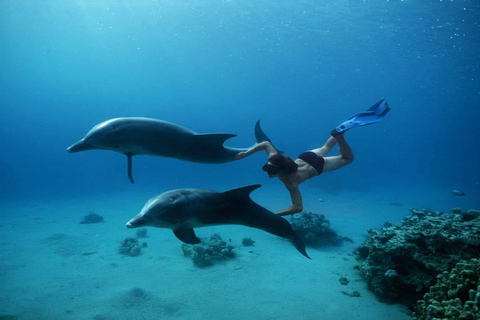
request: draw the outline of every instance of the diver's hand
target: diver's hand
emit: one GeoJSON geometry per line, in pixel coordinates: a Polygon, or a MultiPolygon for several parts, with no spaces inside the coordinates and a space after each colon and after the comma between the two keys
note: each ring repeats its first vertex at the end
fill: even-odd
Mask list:
{"type": "MultiPolygon", "coordinates": [[[[244,159],[244,158],[262,150],[265,150],[270,146],[273,153],[277,153],[275,149],[271,146],[270,142],[266,141],[260,143],[258,143],[254,145],[254,146],[247,150],[239,152],[234,158],[234,160],[239,160],[244,159]]],[[[269,152],[266,153],[269,154],[269,158],[271,156],[269,152]]]]}
{"type": "Polygon", "coordinates": [[[241,151],[243,152],[239,152],[234,158],[234,160],[240,160],[246,158],[248,156],[248,152],[246,151],[241,151]]]}

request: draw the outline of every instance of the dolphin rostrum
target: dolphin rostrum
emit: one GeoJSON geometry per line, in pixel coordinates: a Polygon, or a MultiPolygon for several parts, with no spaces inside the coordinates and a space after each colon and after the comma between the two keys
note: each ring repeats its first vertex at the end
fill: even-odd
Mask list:
{"type": "MultiPolygon", "coordinates": [[[[70,153],[98,149],[115,151],[126,155],[128,159],[128,176],[133,184],[132,167],[132,157],[136,155],[146,155],[168,157],[194,162],[205,163],[224,163],[232,161],[239,152],[247,150],[247,148],[234,148],[222,146],[227,139],[237,136],[233,134],[199,134],[189,129],[173,123],[149,118],[129,117],[111,119],[96,125],[90,130],[84,138],[72,145],[66,150],[70,153]]],[[[269,138],[262,132],[258,121],[255,127],[256,143],[261,142],[269,138]]]]}
{"type": "Polygon", "coordinates": [[[263,230],[274,235],[290,240],[298,251],[306,257],[310,258],[306,252],[304,243],[295,233],[288,221],[256,203],[250,199],[250,193],[262,185],[256,184],[223,192],[201,189],[182,189],[172,190],[161,194],[149,200],[139,214],[126,223],[127,228],[135,228],[147,226],[172,229],[178,239],[189,244],[196,244],[201,242],[195,234],[193,228],[216,225],[241,225],[263,230]]]}

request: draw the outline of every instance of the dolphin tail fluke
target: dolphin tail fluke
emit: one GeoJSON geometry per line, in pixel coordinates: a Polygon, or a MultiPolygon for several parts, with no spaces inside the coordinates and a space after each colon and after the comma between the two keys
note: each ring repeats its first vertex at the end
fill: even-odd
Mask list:
{"type": "Polygon", "coordinates": [[[130,153],[126,154],[128,161],[128,176],[131,182],[131,183],[135,183],[134,182],[132,174],[132,156],[134,156],[130,153]]]}
{"type": "Polygon", "coordinates": [[[263,131],[260,126],[260,120],[258,120],[255,125],[254,130],[255,137],[256,141],[256,143],[260,143],[261,142],[266,141],[270,142],[275,149],[279,154],[283,154],[284,152],[275,147],[271,141],[268,137],[263,131]]]}
{"type": "Polygon", "coordinates": [[[308,255],[306,251],[305,245],[303,241],[294,233],[293,234],[293,235],[290,239],[290,240],[298,251],[307,258],[310,259],[311,259],[308,255]]]}

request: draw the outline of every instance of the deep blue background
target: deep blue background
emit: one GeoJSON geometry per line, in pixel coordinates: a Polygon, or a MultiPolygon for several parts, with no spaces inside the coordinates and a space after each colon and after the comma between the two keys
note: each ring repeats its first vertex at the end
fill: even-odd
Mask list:
{"type": "Polygon", "coordinates": [[[351,115],[364,110],[384,96],[393,109],[382,124],[351,130],[346,136],[357,157],[352,165],[309,182],[323,188],[329,183],[366,188],[373,185],[407,192],[411,185],[443,187],[449,197],[451,189],[461,189],[473,198],[479,196],[480,166],[480,4],[476,1],[220,1],[21,1],[5,0],[0,3],[0,143],[1,147],[0,168],[2,198],[52,198],[133,190],[163,190],[181,187],[227,188],[254,183],[272,184],[260,170],[266,156],[257,155],[243,161],[220,165],[193,164],[176,160],[139,156],[134,159],[135,186],[129,183],[126,173],[126,156],[101,150],[68,155],[65,148],[80,139],[98,122],[121,116],[146,116],[174,122],[199,132],[235,133],[239,136],[226,142],[228,146],[245,147],[253,145],[253,124],[262,118],[262,126],[278,147],[295,157],[305,150],[321,146],[332,128],[351,115]]]}

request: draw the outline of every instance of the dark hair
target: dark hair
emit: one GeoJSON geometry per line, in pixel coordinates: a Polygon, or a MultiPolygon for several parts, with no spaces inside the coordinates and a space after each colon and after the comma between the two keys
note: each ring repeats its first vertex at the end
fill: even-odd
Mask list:
{"type": "Polygon", "coordinates": [[[298,167],[297,163],[296,163],[288,156],[284,156],[280,154],[276,154],[272,156],[271,156],[268,161],[274,165],[280,167],[282,171],[280,172],[285,173],[292,173],[297,171],[298,167]]]}

